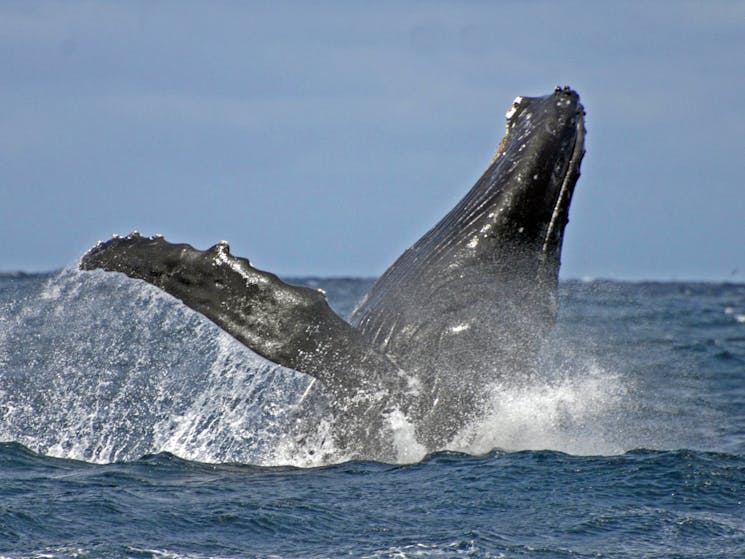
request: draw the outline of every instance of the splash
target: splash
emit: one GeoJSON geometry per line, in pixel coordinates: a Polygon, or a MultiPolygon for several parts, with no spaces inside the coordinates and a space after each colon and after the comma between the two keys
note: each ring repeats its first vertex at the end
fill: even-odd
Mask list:
{"type": "Polygon", "coordinates": [[[628,441],[623,435],[623,418],[628,410],[628,397],[632,389],[620,375],[606,371],[596,365],[589,365],[583,370],[575,369],[569,372],[552,371],[553,377],[532,381],[517,387],[498,384],[491,386],[481,416],[460,432],[447,449],[476,454],[484,454],[496,448],[512,451],[550,449],[578,455],[605,455],[618,454],[628,450],[628,441]]]}
{"type": "Polygon", "coordinates": [[[116,276],[65,270],[3,312],[7,327],[0,338],[0,440],[16,441],[46,455],[100,462],[137,459],[145,454],[168,451],[187,459],[209,462],[240,462],[263,463],[271,448],[291,430],[298,394],[308,389],[309,378],[261,359],[204,319],[157,289],[116,276]]]}
{"type": "MultiPolygon", "coordinates": [[[[100,462],[137,459],[146,454],[169,452],[187,460],[310,467],[348,461],[353,454],[334,445],[337,432],[345,426],[335,424],[328,413],[329,403],[320,385],[309,377],[261,359],[204,318],[154,287],[116,275],[67,269],[0,310],[4,327],[0,337],[0,440],[17,441],[38,452],[54,456],[100,462]]],[[[548,361],[540,378],[520,386],[487,385],[484,410],[443,449],[481,455],[498,447],[506,450],[551,449],[576,454],[614,454],[628,449],[628,403],[633,387],[620,375],[574,355],[569,359],[548,361]]],[[[416,438],[416,427],[402,411],[388,410],[383,427],[394,451],[393,462],[404,463],[420,462],[427,450],[416,438]]]]}

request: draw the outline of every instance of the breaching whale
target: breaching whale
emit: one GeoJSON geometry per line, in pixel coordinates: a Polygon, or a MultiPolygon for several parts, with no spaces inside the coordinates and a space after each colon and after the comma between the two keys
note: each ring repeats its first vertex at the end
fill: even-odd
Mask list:
{"type": "Polygon", "coordinates": [[[532,371],[538,349],[555,322],[558,310],[557,293],[562,242],[570,205],[584,152],[584,110],[575,91],[557,87],[552,94],[541,97],[517,97],[506,115],[506,132],[490,165],[463,199],[384,273],[346,321],[332,311],[321,291],[287,284],[271,273],[257,269],[247,259],[233,256],[224,240],[202,252],[187,244],[170,244],[162,236],[144,237],[136,233],[99,243],[81,258],[80,269],[116,271],[158,287],[206,317],[265,359],[315,377],[332,397],[337,442],[358,458],[395,459],[389,436],[389,418],[399,412],[413,425],[417,442],[430,451],[443,449],[481,410],[489,385],[523,381],[532,371]]]}

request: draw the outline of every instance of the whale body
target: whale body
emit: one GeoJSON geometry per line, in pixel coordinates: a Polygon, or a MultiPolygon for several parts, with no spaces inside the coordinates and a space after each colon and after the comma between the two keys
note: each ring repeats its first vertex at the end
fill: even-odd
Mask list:
{"type": "Polygon", "coordinates": [[[272,274],[255,268],[247,259],[233,256],[224,240],[203,252],[187,244],[171,244],[161,236],[145,237],[135,233],[97,244],[81,258],[80,269],[117,271],[158,287],[200,313],[265,359],[315,377],[332,398],[338,444],[350,449],[356,458],[392,459],[390,437],[386,435],[391,414],[400,413],[413,425],[417,442],[429,451],[441,450],[478,414],[490,385],[522,381],[531,374],[541,342],[554,326],[558,310],[557,291],[563,236],[584,150],[584,110],[575,91],[557,87],[552,94],[541,97],[517,97],[506,115],[506,132],[490,165],[463,199],[380,277],[347,321],[332,312],[322,291],[288,284],[272,274]]]}

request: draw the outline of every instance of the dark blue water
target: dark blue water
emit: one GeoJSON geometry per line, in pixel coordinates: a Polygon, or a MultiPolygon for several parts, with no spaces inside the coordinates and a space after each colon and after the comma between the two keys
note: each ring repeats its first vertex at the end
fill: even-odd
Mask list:
{"type": "MultiPolygon", "coordinates": [[[[402,442],[406,464],[348,462],[319,438],[319,452],[309,455],[287,438],[287,426],[313,413],[302,400],[317,388],[302,375],[265,363],[180,304],[141,284],[113,276],[65,272],[57,276],[0,275],[0,441],[0,489],[0,557],[745,557],[745,284],[564,282],[560,323],[543,351],[541,373],[525,387],[494,387],[493,404],[452,451],[417,457],[415,443],[402,442]]],[[[325,288],[335,308],[347,313],[370,283],[363,280],[307,280],[325,288]]]]}

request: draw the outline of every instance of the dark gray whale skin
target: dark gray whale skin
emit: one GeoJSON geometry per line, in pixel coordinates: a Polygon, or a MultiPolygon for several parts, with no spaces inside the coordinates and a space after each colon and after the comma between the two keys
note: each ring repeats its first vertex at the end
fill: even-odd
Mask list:
{"type": "Polygon", "coordinates": [[[339,443],[352,448],[354,457],[396,460],[385,428],[386,414],[398,409],[415,425],[417,441],[429,451],[442,450],[482,407],[489,388],[496,383],[518,383],[530,375],[542,341],[554,324],[558,310],[557,292],[562,242],[570,204],[584,152],[584,110],[575,91],[557,87],[552,94],[537,98],[518,97],[507,115],[506,132],[489,167],[463,199],[437,224],[399,258],[374,285],[347,322],[330,310],[323,292],[284,283],[274,275],[254,268],[247,259],[232,256],[224,241],[203,252],[185,244],[171,244],[159,236],[147,238],[135,233],[95,245],[81,260],[80,269],[116,271],[157,286],[200,313],[260,355],[276,363],[314,376],[332,394],[338,420],[345,423],[339,443]]]}

